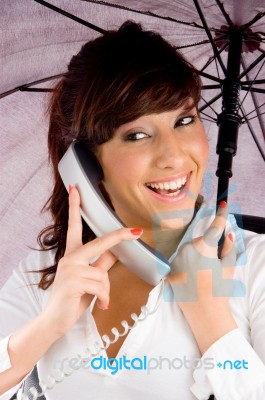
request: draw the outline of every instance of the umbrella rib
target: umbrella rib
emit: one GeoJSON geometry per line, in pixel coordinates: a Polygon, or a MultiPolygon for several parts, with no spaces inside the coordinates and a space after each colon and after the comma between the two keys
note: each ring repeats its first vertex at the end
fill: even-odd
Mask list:
{"type": "MultiPolygon", "coordinates": [[[[212,104],[208,104],[208,105],[211,109],[216,115],[218,118],[218,114],[211,105],[212,104]]],[[[201,96],[202,100],[207,104],[207,102],[203,96],[201,96]]]]}
{"type": "Polygon", "coordinates": [[[56,79],[64,75],[62,74],[58,74],[53,76],[44,78],[27,84],[25,84],[10,90],[2,93],[0,95],[0,99],[14,93],[15,92],[19,91],[23,91],[22,87],[23,88],[28,88],[32,86],[36,85],[40,83],[47,82],[47,81],[56,79]]]}
{"type": "Polygon", "coordinates": [[[261,155],[264,161],[265,161],[265,155],[262,148],[261,147],[256,136],[253,128],[247,117],[246,119],[245,112],[243,106],[240,106],[241,111],[245,120],[247,124],[251,134],[254,140],[261,155]]]}
{"type": "Polygon", "coordinates": [[[209,118],[208,121],[214,122],[218,121],[216,119],[209,115],[204,112],[201,112],[201,114],[202,114],[209,118]]]}
{"type": "Polygon", "coordinates": [[[219,79],[220,79],[220,75],[217,61],[216,57],[214,57],[214,60],[217,73],[219,79]]]}
{"type": "Polygon", "coordinates": [[[211,80],[215,81],[219,83],[222,83],[222,79],[221,79],[209,74],[202,71],[199,71],[199,75],[200,75],[211,80]]]}
{"type": "Polygon", "coordinates": [[[217,123],[216,122],[216,120],[211,120],[206,118],[202,116],[201,118],[203,121],[207,121],[212,123],[213,122],[217,123]]]}
{"type": "MultiPolygon", "coordinates": [[[[245,117],[246,117],[256,111],[258,110],[256,109],[258,109],[265,105],[265,102],[263,103],[255,108],[255,109],[251,111],[246,114],[245,113],[245,117]]],[[[253,117],[252,117],[248,120],[253,119],[253,117]]],[[[263,113],[259,115],[265,114],[263,113]]],[[[256,118],[255,116],[254,118],[256,118]]]]}
{"type": "Polygon", "coordinates": [[[21,87],[19,90],[23,92],[54,92],[54,89],[48,88],[27,88],[21,87]]]}
{"type": "Polygon", "coordinates": [[[32,0],[34,1],[62,15],[83,25],[84,25],[89,28],[103,34],[106,32],[105,30],[78,17],[61,9],[61,8],[55,6],[43,0],[32,0]]]}
{"type": "Polygon", "coordinates": [[[222,97],[222,93],[220,93],[217,95],[209,101],[207,101],[205,105],[199,108],[199,112],[202,112],[203,111],[212,104],[220,98],[222,97]]]}
{"type": "Polygon", "coordinates": [[[252,88],[251,86],[251,88],[241,87],[241,89],[248,92],[261,93],[265,94],[265,89],[252,88]]]}
{"type": "Polygon", "coordinates": [[[247,75],[249,71],[250,71],[261,61],[265,58],[265,54],[263,51],[262,54],[251,64],[239,75],[238,79],[241,80],[242,78],[243,77],[247,75]]]}
{"type": "Polygon", "coordinates": [[[221,86],[219,85],[203,85],[202,87],[203,91],[205,88],[206,90],[211,89],[220,89],[221,86]]]}
{"type": "MultiPolygon", "coordinates": [[[[259,117],[265,114],[265,111],[261,113],[257,113],[257,116],[255,116],[247,119],[249,120],[249,121],[259,117]]],[[[254,111],[256,111],[255,109],[254,111]]]]}
{"type": "Polygon", "coordinates": [[[241,29],[244,30],[248,28],[256,22],[265,16],[265,12],[261,13],[258,13],[252,20],[245,24],[241,26],[241,29]]]}
{"type": "Polygon", "coordinates": [[[174,47],[177,49],[181,49],[185,48],[194,47],[202,44],[206,44],[209,43],[209,40],[203,40],[203,41],[196,43],[194,43],[187,45],[174,47]]]}
{"type": "Polygon", "coordinates": [[[142,11],[124,6],[116,4],[111,3],[111,4],[104,1],[88,0],[80,0],[89,3],[98,4],[103,5],[109,7],[116,8],[128,11],[133,12],[144,15],[152,16],[152,17],[169,21],[176,22],[176,23],[197,28],[204,29],[204,27],[194,22],[189,22],[181,21],[171,17],[165,17],[154,13],[149,11],[147,12],[142,11]]]}
{"type": "MultiPolygon", "coordinates": [[[[252,85],[253,81],[254,80],[247,80],[243,82],[240,83],[243,85],[252,85]]],[[[263,84],[265,83],[265,79],[260,79],[262,80],[255,80],[255,84],[263,84]]]]}
{"type": "Polygon", "coordinates": [[[198,0],[193,0],[195,6],[199,15],[204,28],[207,35],[209,39],[213,49],[215,56],[217,59],[223,71],[224,75],[226,75],[226,69],[221,58],[215,43],[212,36],[209,28],[203,14],[200,6],[198,2],[198,0]]]}
{"type": "MultiPolygon", "coordinates": [[[[265,60],[264,60],[257,72],[255,76],[253,81],[249,87],[245,89],[243,88],[241,89],[246,90],[247,90],[247,92],[244,97],[241,103],[242,105],[245,100],[249,92],[252,91],[251,89],[263,66],[265,62],[265,60]]],[[[243,70],[245,70],[245,64],[242,56],[242,62],[243,70]]],[[[248,78],[248,73],[247,76],[248,78]]]]}
{"type": "Polygon", "coordinates": [[[220,0],[215,0],[218,6],[221,11],[227,22],[230,27],[230,28],[234,26],[233,22],[232,21],[229,16],[225,10],[223,3],[220,2],[220,0]]]}
{"type": "MultiPolygon", "coordinates": [[[[257,116],[260,126],[264,139],[265,139],[265,129],[261,117],[260,119],[260,114],[257,113],[257,116]]],[[[258,107],[258,105],[255,94],[252,91],[251,93],[251,97],[252,97],[255,108],[256,110],[258,107]]],[[[248,76],[248,71],[247,73],[246,71],[244,58],[242,56],[241,61],[244,72],[246,72],[246,76],[248,80],[249,79],[248,76]]],[[[241,103],[241,108],[244,111],[242,104],[241,103]]],[[[247,121],[248,121],[247,117],[246,120],[247,121]]],[[[245,115],[245,112],[244,113],[245,115]]],[[[246,118],[246,115],[245,116],[246,118]]]]}
{"type": "MultiPolygon", "coordinates": [[[[205,67],[202,67],[200,71],[202,72],[204,70],[212,63],[215,57],[213,56],[214,57],[210,57],[204,66],[205,67]]],[[[228,47],[228,43],[225,43],[223,47],[220,49],[219,54],[220,54],[228,47]]]]}

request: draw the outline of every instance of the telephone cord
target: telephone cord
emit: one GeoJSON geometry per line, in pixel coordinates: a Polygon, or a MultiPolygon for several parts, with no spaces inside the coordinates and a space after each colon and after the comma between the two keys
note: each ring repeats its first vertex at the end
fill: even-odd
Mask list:
{"type": "MultiPolygon", "coordinates": [[[[131,313],[131,318],[134,322],[134,324],[130,326],[126,320],[121,321],[121,324],[124,329],[123,333],[118,330],[115,326],[111,330],[115,338],[111,340],[109,336],[105,334],[102,336],[102,340],[105,344],[102,346],[99,342],[95,342],[94,345],[96,352],[92,352],[89,348],[86,349],[88,353],[88,357],[86,357],[86,362],[90,361],[94,357],[98,356],[101,351],[108,349],[109,346],[117,342],[119,338],[125,336],[127,333],[138,325],[138,323],[143,321],[150,315],[154,314],[157,310],[161,303],[165,284],[165,277],[161,281],[161,286],[154,309],[150,311],[146,305],[141,307],[141,313],[138,317],[136,313],[131,313]]],[[[75,366],[74,370],[68,364],[69,370],[67,371],[63,370],[60,368],[56,369],[53,375],[48,375],[48,379],[52,384],[48,385],[44,382],[40,384],[41,390],[40,394],[35,386],[31,386],[29,390],[32,396],[32,399],[29,399],[28,395],[24,393],[22,395],[21,400],[37,400],[39,397],[44,396],[47,391],[52,389],[55,385],[61,383],[65,377],[71,376],[74,371],[80,370],[82,364],[80,362],[80,366],[75,366]]],[[[77,355],[79,358],[81,356],[77,355]]]]}

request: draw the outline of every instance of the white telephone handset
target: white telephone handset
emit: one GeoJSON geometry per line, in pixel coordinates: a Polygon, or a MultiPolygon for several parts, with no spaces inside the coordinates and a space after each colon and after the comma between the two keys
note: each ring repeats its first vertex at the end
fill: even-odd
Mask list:
{"type": "MultiPolygon", "coordinates": [[[[97,160],[86,150],[81,142],[75,141],[71,145],[59,163],[58,169],[65,186],[73,185],[77,187],[81,198],[81,215],[97,237],[98,237],[125,226],[118,217],[103,197],[99,187],[99,183],[102,178],[101,168],[97,160]]],[[[139,239],[131,241],[123,241],[111,249],[113,253],[121,262],[142,279],[152,285],[157,285],[163,277],[170,272],[170,266],[167,259],[163,255],[159,253],[139,239]]]]}

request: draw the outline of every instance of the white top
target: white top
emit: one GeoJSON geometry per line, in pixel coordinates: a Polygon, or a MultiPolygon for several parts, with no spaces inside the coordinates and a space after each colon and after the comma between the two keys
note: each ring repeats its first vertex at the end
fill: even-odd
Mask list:
{"type": "MultiPolygon", "coordinates": [[[[192,400],[196,399],[205,400],[213,393],[218,400],[265,400],[265,241],[265,236],[238,229],[230,216],[230,223],[235,234],[239,259],[235,275],[247,288],[244,297],[234,297],[230,299],[231,308],[238,325],[238,329],[233,330],[221,338],[210,347],[205,354],[201,357],[194,337],[177,303],[168,301],[164,295],[156,312],[149,316],[130,331],[113,363],[107,365],[107,356],[105,351],[89,365],[87,347],[93,348],[96,341],[102,344],[92,313],[94,301],[87,311],[77,322],[74,327],[52,345],[37,365],[40,381],[53,388],[47,390],[45,394],[47,400],[70,400],[74,399],[105,400],[109,398],[120,400],[192,400]],[[52,374],[60,380],[58,366],[67,374],[60,383],[54,383],[47,377],[52,374]],[[247,249],[244,253],[244,242],[247,249]],[[118,362],[120,367],[115,370],[118,362]]],[[[11,366],[7,351],[8,337],[14,331],[39,314],[47,302],[51,289],[44,291],[31,284],[39,282],[39,275],[35,273],[24,273],[28,270],[41,268],[53,264],[53,252],[42,252],[34,251],[18,267],[0,292],[0,373],[11,366]]],[[[200,223],[193,222],[182,241],[186,241],[190,233],[196,235],[205,230],[205,222],[209,227],[209,219],[200,217],[200,223]]],[[[162,285],[161,283],[150,292],[147,305],[149,310],[154,310],[162,285]]],[[[0,400],[8,400],[21,386],[21,382],[1,396],[0,400]]]]}

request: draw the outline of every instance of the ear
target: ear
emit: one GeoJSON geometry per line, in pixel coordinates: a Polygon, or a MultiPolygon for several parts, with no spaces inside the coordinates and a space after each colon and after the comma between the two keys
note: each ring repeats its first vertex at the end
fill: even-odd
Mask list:
{"type": "Polygon", "coordinates": [[[102,181],[98,183],[100,184],[98,185],[101,192],[104,198],[111,208],[115,211],[115,210],[112,203],[108,193],[106,190],[106,189],[102,181]]]}

